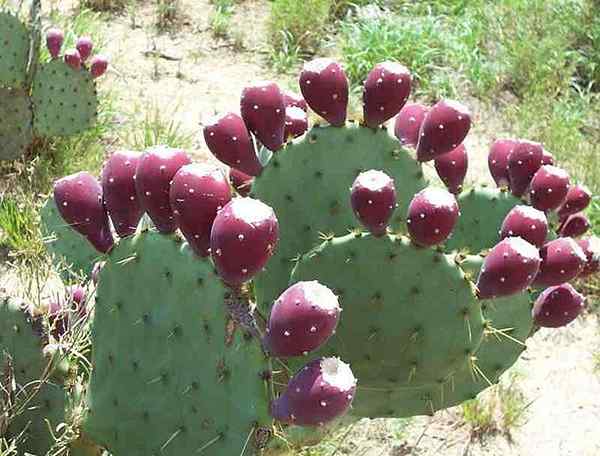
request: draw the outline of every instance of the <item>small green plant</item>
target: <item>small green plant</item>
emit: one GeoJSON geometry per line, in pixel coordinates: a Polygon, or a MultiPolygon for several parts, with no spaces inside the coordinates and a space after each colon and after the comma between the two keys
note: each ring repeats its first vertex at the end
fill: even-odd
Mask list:
{"type": "Polygon", "coordinates": [[[127,6],[130,2],[130,0],[82,0],[81,4],[83,7],[98,11],[107,11],[118,10],[123,8],[127,6]]]}
{"type": "Polygon", "coordinates": [[[229,36],[230,32],[230,24],[234,6],[234,0],[215,0],[214,5],[215,9],[210,18],[210,26],[212,33],[215,38],[225,38],[229,36]]]}
{"type": "Polygon", "coordinates": [[[0,195],[0,247],[8,248],[12,252],[18,254],[23,254],[37,248],[44,247],[37,242],[34,228],[36,225],[36,210],[31,204],[27,205],[23,202],[18,202],[15,198],[5,195],[0,195]]]}
{"type": "Polygon", "coordinates": [[[158,30],[163,30],[169,27],[177,20],[178,14],[180,10],[181,5],[179,0],[156,0],[156,22],[158,30]]]}
{"type": "Polygon", "coordinates": [[[490,403],[479,399],[473,399],[462,404],[461,407],[463,419],[469,426],[471,430],[471,436],[474,437],[481,438],[482,436],[496,431],[493,414],[493,407],[490,407],[490,403]]]}
{"type": "Polygon", "coordinates": [[[279,73],[285,73],[291,70],[295,67],[298,66],[301,61],[301,50],[299,46],[294,44],[293,36],[287,31],[283,30],[280,32],[282,37],[280,48],[271,48],[268,58],[272,67],[279,73]]]}
{"type": "Polygon", "coordinates": [[[157,145],[165,145],[173,147],[188,148],[192,145],[192,135],[182,130],[180,124],[173,119],[171,115],[165,115],[161,109],[155,105],[146,111],[141,121],[125,134],[124,141],[131,148],[135,150],[142,150],[157,145]]]}

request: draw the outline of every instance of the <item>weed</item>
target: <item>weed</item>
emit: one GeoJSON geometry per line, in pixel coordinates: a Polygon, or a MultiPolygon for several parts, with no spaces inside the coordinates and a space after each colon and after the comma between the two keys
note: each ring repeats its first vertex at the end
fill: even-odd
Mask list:
{"type": "Polygon", "coordinates": [[[189,148],[192,144],[192,136],[186,132],[182,131],[180,125],[168,115],[164,114],[162,109],[155,105],[146,111],[142,120],[138,124],[133,124],[131,129],[127,131],[123,139],[127,146],[135,150],[142,150],[157,145],[163,145],[182,148],[189,148]]]}
{"type": "Polygon", "coordinates": [[[81,0],[81,5],[87,8],[98,11],[105,11],[118,10],[123,8],[127,6],[130,0],[81,0]]]}
{"type": "Polygon", "coordinates": [[[180,8],[180,0],[156,0],[156,25],[159,30],[164,30],[170,27],[176,22],[180,8]]]}
{"type": "Polygon", "coordinates": [[[289,32],[283,30],[280,32],[282,37],[280,48],[272,48],[269,54],[269,61],[274,70],[280,73],[286,73],[297,67],[301,61],[301,50],[299,46],[294,44],[293,38],[289,32]]]}

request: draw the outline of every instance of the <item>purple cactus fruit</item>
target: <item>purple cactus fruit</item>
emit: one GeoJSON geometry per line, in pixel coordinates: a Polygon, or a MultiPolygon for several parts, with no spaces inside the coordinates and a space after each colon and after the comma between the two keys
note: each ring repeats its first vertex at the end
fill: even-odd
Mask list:
{"type": "Polygon", "coordinates": [[[563,169],[549,165],[543,165],[535,174],[531,180],[529,194],[532,206],[540,210],[548,211],[557,209],[564,201],[570,186],[569,174],[563,169]]]}
{"type": "Polygon", "coordinates": [[[560,285],[547,288],[539,295],[532,310],[532,315],[535,323],[541,327],[556,328],[565,326],[574,320],[581,313],[585,306],[585,297],[579,293],[568,283],[565,283],[560,285]]]}
{"type": "Polygon", "coordinates": [[[600,272],[600,239],[596,236],[583,238],[577,241],[578,244],[581,248],[586,256],[586,262],[578,277],[582,278],[587,277],[600,272]]]}
{"type": "Polygon", "coordinates": [[[106,71],[108,67],[108,58],[103,55],[99,55],[94,56],[91,60],[90,65],[90,72],[93,78],[97,78],[103,75],[106,71]]]}
{"type": "Polygon", "coordinates": [[[258,139],[266,148],[272,151],[276,151],[281,148],[284,142],[285,112],[285,107],[283,95],[276,83],[268,81],[263,81],[246,88],[243,90],[241,98],[241,115],[247,127],[258,139]]]}
{"type": "Polygon", "coordinates": [[[94,264],[91,275],[92,281],[95,286],[97,286],[99,282],[99,279],[100,273],[106,262],[104,261],[99,261],[94,264]]]}
{"type": "Polygon", "coordinates": [[[341,65],[329,58],[319,58],[305,63],[299,79],[299,83],[302,95],[311,109],[333,126],[343,126],[346,120],[349,90],[347,77],[341,65]]]}
{"type": "Polygon", "coordinates": [[[308,118],[306,112],[300,108],[296,107],[287,107],[286,112],[285,129],[284,134],[286,139],[291,138],[296,138],[301,136],[307,131],[308,127],[308,118]]]}
{"type": "Polygon", "coordinates": [[[541,261],[540,268],[534,283],[539,286],[556,286],[574,279],[582,270],[587,260],[585,253],[577,243],[570,237],[561,237],[545,244],[540,251],[541,261]]]}
{"type": "Polygon", "coordinates": [[[548,231],[548,223],[545,213],[527,205],[516,205],[506,216],[501,227],[500,234],[501,239],[509,237],[520,237],[539,248],[545,244],[548,231]]]}
{"type": "Polygon", "coordinates": [[[498,187],[508,187],[509,185],[508,163],[510,155],[520,141],[512,139],[497,139],[491,146],[488,157],[488,166],[491,174],[495,182],[498,187]]]}
{"type": "Polygon", "coordinates": [[[542,161],[542,165],[554,165],[554,158],[552,154],[545,149],[543,149],[542,161]]]}
{"type": "Polygon", "coordinates": [[[85,288],[80,285],[66,287],[64,296],[57,296],[48,303],[47,314],[50,326],[50,333],[57,339],[64,335],[67,331],[69,327],[70,314],[76,314],[79,319],[87,316],[86,299],[87,294],[85,288]]]}
{"type": "Polygon", "coordinates": [[[122,237],[132,235],[135,231],[143,213],[138,200],[135,183],[135,173],[141,154],[133,151],[117,151],[112,154],[103,166],[101,179],[102,183],[104,203],[117,233],[122,237]]]}
{"type": "Polygon", "coordinates": [[[229,175],[229,180],[231,184],[240,196],[244,197],[248,196],[251,190],[252,185],[253,181],[253,177],[242,172],[234,168],[230,168],[229,175]]]}
{"type": "Polygon", "coordinates": [[[477,281],[478,295],[479,299],[487,299],[510,295],[521,292],[532,283],[539,269],[541,260],[538,250],[535,246],[519,237],[509,237],[499,242],[486,256],[477,281]]]}
{"type": "Polygon", "coordinates": [[[520,197],[526,192],[533,177],[542,165],[543,148],[540,143],[524,140],[519,140],[508,157],[508,172],[511,192],[516,196],[520,197]]]}
{"type": "Polygon", "coordinates": [[[82,62],[81,57],[79,53],[76,49],[70,49],[66,51],[65,50],[64,59],[65,63],[69,66],[75,70],[80,70],[82,62]]]}
{"type": "Polygon", "coordinates": [[[99,182],[90,174],[85,171],[61,178],[54,183],[54,200],[61,216],[74,230],[85,236],[88,240],[98,251],[105,253],[109,251],[113,245],[113,239],[110,229],[108,215],[103,203],[102,188],[99,182]]]}
{"type": "Polygon", "coordinates": [[[264,267],[274,251],[278,240],[279,230],[277,218],[272,208],[258,200],[247,198],[235,198],[218,212],[213,224],[210,240],[211,255],[221,278],[227,283],[235,287],[249,280],[264,267]]]}
{"type": "Polygon", "coordinates": [[[449,237],[457,221],[459,214],[459,209],[455,196],[445,190],[433,187],[429,187],[416,194],[409,205],[407,217],[407,225],[410,236],[413,242],[423,247],[427,247],[442,243],[449,237]]]}
{"type": "Polygon", "coordinates": [[[579,237],[583,235],[588,231],[591,226],[589,219],[582,213],[579,213],[568,216],[559,227],[559,235],[562,237],[570,237],[574,238],[579,237]]]}
{"type": "Polygon", "coordinates": [[[468,156],[464,144],[460,144],[458,147],[447,153],[436,157],[434,161],[435,168],[439,177],[444,183],[450,192],[454,194],[459,194],[462,190],[462,185],[466,176],[468,165],[468,156]]]}
{"type": "Polygon", "coordinates": [[[427,113],[420,128],[418,144],[416,148],[418,161],[424,162],[432,160],[438,156],[450,152],[463,142],[469,131],[471,124],[471,116],[469,111],[465,106],[458,102],[450,100],[441,100],[432,107],[427,113]]]}
{"type": "Polygon", "coordinates": [[[335,332],[341,310],[336,296],[330,289],[316,281],[305,281],[296,283],[283,292],[275,302],[271,310],[265,340],[265,344],[271,355],[278,357],[291,357],[305,355],[323,345],[335,332]]]}
{"type": "Polygon", "coordinates": [[[585,210],[590,203],[591,202],[592,194],[588,188],[579,184],[570,187],[565,198],[564,202],[558,211],[559,217],[564,220],[568,216],[585,210]]]}
{"type": "Polygon", "coordinates": [[[351,188],[351,204],[355,214],[359,220],[375,237],[379,237],[385,234],[389,221],[396,207],[396,192],[393,179],[382,171],[371,170],[358,174],[351,188]]]}
{"type": "Polygon", "coordinates": [[[64,41],[64,35],[62,30],[55,28],[50,28],[46,34],[46,42],[47,48],[50,54],[53,59],[57,58],[60,52],[62,45],[64,41]]]}
{"type": "Polygon", "coordinates": [[[349,408],[355,396],[357,381],[352,372],[349,365],[336,358],[320,358],[312,361],[298,371],[290,381],[284,393],[271,403],[271,415],[280,422],[302,426],[321,426],[343,415],[349,408]]]}
{"type": "Polygon", "coordinates": [[[233,113],[228,113],[222,116],[214,118],[208,122],[203,131],[205,140],[209,149],[216,158],[229,166],[237,168],[247,174],[254,176],[258,175],[262,172],[262,167],[256,153],[253,141],[244,122],[241,117],[233,113]]]}
{"type": "Polygon", "coordinates": [[[139,159],[136,170],[135,181],[136,192],[140,206],[150,217],[159,232],[164,233],[172,233],[178,228],[169,202],[170,183],[177,172],[182,166],[189,164],[191,160],[183,150],[171,148],[164,146],[158,146],[144,152],[139,159]]]}
{"type": "Polygon", "coordinates": [[[187,241],[197,255],[207,257],[209,253],[211,229],[218,211],[226,205],[231,199],[231,188],[224,174],[219,168],[204,164],[191,164],[181,167],[173,178],[170,189],[170,204],[174,214],[176,222],[187,241]]]}
{"type": "Polygon", "coordinates": [[[428,110],[427,106],[417,103],[407,104],[400,110],[395,120],[394,131],[395,135],[402,145],[416,147],[419,137],[420,128],[428,110]]]}
{"type": "Polygon", "coordinates": [[[79,52],[82,61],[85,62],[90,56],[93,49],[93,43],[90,37],[85,36],[83,37],[79,37],[76,42],[76,48],[79,52]]]}
{"type": "Polygon", "coordinates": [[[305,99],[300,96],[290,91],[283,91],[284,100],[284,104],[286,108],[292,107],[296,107],[301,109],[305,112],[309,111],[308,110],[308,106],[305,99]]]}
{"type": "Polygon", "coordinates": [[[382,124],[396,115],[402,108],[405,104],[410,94],[412,79],[410,72],[406,67],[396,62],[391,62],[387,61],[378,64],[370,71],[364,84],[363,93],[363,112],[365,125],[371,128],[375,128],[382,124]]]}

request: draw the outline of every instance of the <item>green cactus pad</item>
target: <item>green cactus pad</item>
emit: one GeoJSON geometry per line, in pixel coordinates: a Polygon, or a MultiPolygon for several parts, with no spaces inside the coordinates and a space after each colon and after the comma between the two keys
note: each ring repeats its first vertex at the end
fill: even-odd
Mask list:
{"type": "Polygon", "coordinates": [[[256,178],[251,194],[274,208],[280,227],[280,242],[264,273],[260,274],[255,281],[258,306],[267,310],[273,301],[283,290],[288,282],[294,258],[308,251],[320,242],[320,233],[333,233],[339,237],[347,234],[348,230],[359,225],[350,205],[350,188],[359,172],[372,169],[381,170],[389,174],[395,181],[398,197],[398,204],[392,223],[392,229],[398,229],[401,225],[409,204],[414,195],[427,185],[421,167],[398,142],[382,129],[376,130],[349,124],[345,128],[315,126],[300,140],[288,144],[274,155],[262,175],[256,178]]]}
{"type": "Polygon", "coordinates": [[[217,277],[209,260],[196,257],[185,243],[174,236],[143,232],[122,240],[110,253],[103,269],[97,294],[92,335],[94,368],[88,392],[88,412],[82,427],[88,437],[117,455],[141,456],[160,455],[252,455],[271,433],[272,421],[268,413],[268,389],[264,378],[269,366],[259,344],[228,318],[225,303],[229,293],[217,277]]]}
{"type": "Polygon", "coordinates": [[[461,214],[451,237],[446,244],[446,251],[452,251],[457,250],[475,254],[492,247],[499,242],[499,233],[503,220],[511,209],[518,204],[523,204],[521,200],[517,199],[509,191],[492,188],[480,187],[470,189],[462,193],[458,199],[461,214]]]}
{"type": "Polygon", "coordinates": [[[30,44],[29,32],[26,26],[14,15],[8,12],[0,12],[0,87],[23,88],[26,81],[30,44]]]}
{"type": "Polygon", "coordinates": [[[95,263],[100,259],[102,255],[92,247],[85,237],[72,229],[62,218],[59,213],[53,198],[49,198],[40,211],[41,222],[40,227],[42,237],[46,246],[52,257],[53,262],[57,268],[64,280],[76,278],[82,275],[89,275],[91,272],[95,263]]]}
{"type": "MultiPolygon", "coordinates": [[[[361,388],[383,390],[402,385],[412,387],[442,381],[460,367],[475,352],[481,340],[484,324],[480,306],[474,295],[472,285],[454,262],[454,257],[433,250],[414,247],[406,238],[391,236],[376,238],[366,234],[360,235],[352,234],[327,241],[304,256],[293,271],[291,282],[306,280],[316,280],[331,288],[339,295],[342,312],[338,329],[319,354],[338,356],[350,364],[361,388]]],[[[370,405],[357,394],[354,404],[354,412],[361,416],[370,416],[370,405]]]]}
{"type": "Polygon", "coordinates": [[[94,124],[97,114],[97,100],[95,84],[89,72],[85,69],[75,70],[70,67],[60,60],[53,60],[39,67],[33,82],[32,95],[34,110],[34,129],[37,136],[67,136],[81,133],[94,124]]]}
{"type": "Polygon", "coordinates": [[[28,149],[32,141],[32,115],[30,98],[26,95],[16,90],[0,88],[0,160],[11,160],[21,157],[28,149]]]}

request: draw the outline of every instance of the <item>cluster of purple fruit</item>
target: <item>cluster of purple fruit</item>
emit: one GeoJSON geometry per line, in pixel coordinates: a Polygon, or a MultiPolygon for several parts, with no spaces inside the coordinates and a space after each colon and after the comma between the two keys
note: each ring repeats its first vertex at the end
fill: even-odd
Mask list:
{"type": "MultiPolygon", "coordinates": [[[[78,37],[75,48],[66,50],[63,57],[66,64],[75,70],[80,70],[91,55],[94,46],[92,40],[88,37],[78,37]]],[[[52,59],[58,59],[64,40],[64,34],[62,30],[55,28],[50,28],[46,34],[46,45],[52,59]]],[[[94,55],[89,62],[89,71],[94,79],[103,75],[107,69],[108,65],[108,61],[106,57],[102,55],[94,55]]]]}

